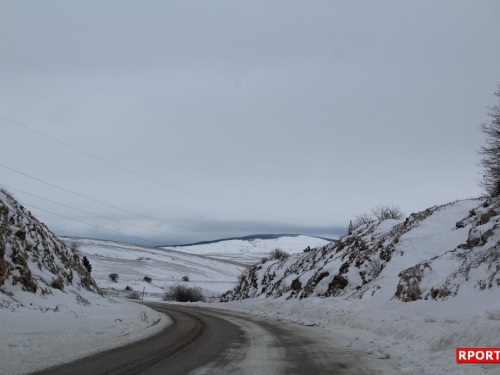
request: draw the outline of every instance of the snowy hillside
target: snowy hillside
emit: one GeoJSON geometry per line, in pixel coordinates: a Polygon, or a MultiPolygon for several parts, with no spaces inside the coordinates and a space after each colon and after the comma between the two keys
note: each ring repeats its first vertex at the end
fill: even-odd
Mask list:
{"type": "Polygon", "coordinates": [[[81,258],[13,198],[8,192],[0,191],[0,339],[3,344],[1,348],[0,374],[22,374],[52,366],[146,337],[170,324],[169,318],[145,307],[125,301],[116,301],[105,298],[88,272],[82,265],[81,258]]]}
{"type": "Polygon", "coordinates": [[[123,296],[130,294],[125,290],[126,286],[142,293],[144,287],[146,293],[163,294],[168,286],[177,283],[185,283],[182,278],[187,276],[189,280],[188,285],[194,285],[202,288],[207,296],[217,296],[235,285],[238,275],[245,269],[243,265],[221,260],[207,258],[203,256],[164,249],[110,241],[66,237],[62,239],[68,243],[76,242],[82,255],[86,255],[93,267],[92,274],[99,286],[108,292],[123,296]],[[119,274],[118,278],[115,283],[108,276],[113,273],[119,274]],[[145,276],[151,278],[151,282],[144,281],[145,276]]]}
{"type": "Polygon", "coordinates": [[[48,229],[44,224],[40,222],[6,192],[0,192],[0,213],[1,217],[0,242],[0,278],[2,307],[14,311],[24,306],[24,301],[38,305],[47,305],[54,301],[76,300],[83,304],[87,298],[100,298],[98,287],[88,272],[82,265],[79,256],[75,254],[48,229]]]}
{"type": "Polygon", "coordinates": [[[237,262],[252,265],[259,261],[264,257],[268,256],[273,249],[280,248],[291,254],[301,253],[306,247],[312,247],[323,246],[332,242],[320,238],[302,235],[283,235],[276,238],[252,238],[248,239],[244,238],[238,239],[230,239],[205,243],[172,247],[176,250],[191,254],[202,254],[209,257],[219,259],[233,260],[237,262]]]}
{"type": "Polygon", "coordinates": [[[401,221],[389,220],[362,226],[351,235],[343,237],[338,243],[316,248],[283,261],[269,261],[253,266],[235,288],[224,295],[226,301],[243,299],[243,304],[228,305],[235,309],[251,309],[261,314],[293,320],[311,321],[320,324],[335,324],[348,335],[368,338],[365,344],[360,340],[356,345],[371,352],[398,355],[402,373],[456,374],[483,373],[490,370],[492,374],[499,370],[499,365],[456,365],[454,358],[456,347],[500,347],[500,252],[500,199],[456,201],[416,213],[401,221]],[[244,304],[246,298],[251,305],[244,304]]]}

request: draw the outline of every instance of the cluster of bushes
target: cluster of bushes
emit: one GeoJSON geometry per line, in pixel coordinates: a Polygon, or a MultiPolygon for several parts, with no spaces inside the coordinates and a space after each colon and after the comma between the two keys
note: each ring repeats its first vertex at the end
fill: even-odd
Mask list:
{"type": "Polygon", "coordinates": [[[268,257],[264,257],[261,259],[261,263],[263,264],[270,260],[278,260],[283,261],[289,258],[290,254],[282,249],[280,248],[274,248],[276,249],[272,250],[268,257]]]}
{"type": "Polygon", "coordinates": [[[366,213],[356,216],[355,221],[350,223],[349,230],[349,234],[354,230],[361,226],[366,224],[370,224],[376,221],[382,221],[390,219],[400,220],[404,218],[405,215],[398,205],[390,205],[392,206],[379,205],[373,208],[370,213],[366,213]]]}
{"type": "Polygon", "coordinates": [[[163,300],[166,301],[189,302],[200,302],[198,301],[204,302],[205,298],[200,288],[196,287],[189,287],[185,285],[176,284],[169,287],[169,288],[165,293],[163,300]]]}

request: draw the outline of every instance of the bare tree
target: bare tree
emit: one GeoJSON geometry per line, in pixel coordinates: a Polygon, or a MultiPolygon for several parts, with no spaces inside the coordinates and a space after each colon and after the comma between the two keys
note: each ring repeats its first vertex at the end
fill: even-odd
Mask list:
{"type": "MultiPolygon", "coordinates": [[[[480,186],[484,189],[487,194],[494,196],[500,195],[500,103],[491,107],[487,107],[489,111],[487,115],[491,118],[489,122],[483,123],[479,126],[480,130],[486,135],[485,145],[480,147],[479,153],[482,157],[479,166],[481,166],[483,171],[483,177],[480,186]]],[[[500,83],[494,95],[500,98],[500,83]]]]}

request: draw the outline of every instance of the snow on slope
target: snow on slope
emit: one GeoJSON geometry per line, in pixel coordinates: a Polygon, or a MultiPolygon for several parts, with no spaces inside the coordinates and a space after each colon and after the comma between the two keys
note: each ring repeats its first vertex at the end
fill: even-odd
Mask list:
{"type": "Polygon", "coordinates": [[[365,349],[369,355],[382,358],[391,357],[402,374],[469,374],[500,373],[500,365],[455,364],[455,351],[456,347],[500,347],[500,199],[461,201],[434,207],[412,215],[405,221],[390,220],[360,227],[352,235],[343,237],[338,243],[316,248],[307,253],[293,256],[285,262],[276,261],[255,265],[249,270],[245,279],[223,298],[229,301],[243,299],[242,303],[236,301],[226,306],[232,309],[251,310],[255,313],[293,321],[315,323],[340,332],[346,337],[346,345],[365,349]]]}
{"type": "Polygon", "coordinates": [[[93,267],[92,274],[99,286],[113,292],[112,287],[117,294],[126,295],[124,287],[129,286],[134,290],[142,292],[145,287],[145,293],[164,293],[167,287],[176,283],[181,283],[202,288],[206,296],[217,296],[235,285],[239,274],[245,269],[243,265],[221,260],[207,258],[203,256],[164,249],[110,241],[79,238],[64,237],[65,242],[76,242],[80,248],[80,252],[88,258],[93,267]],[[117,273],[119,277],[116,283],[108,277],[112,273],[117,273]],[[145,275],[153,279],[151,283],[143,281],[145,275]],[[185,276],[189,277],[189,282],[185,283],[181,278],[185,276]]]}
{"type": "Polygon", "coordinates": [[[270,253],[273,249],[280,248],[291,254],[303,253],[304,248],[321,246],[331,243],[328,241],[320,238],[302,235],[296,236],[284,236],[273,239],[255,239],[251,240],[235,239],[224,240],[212,243],[173,247],[176,251],[180,251],[191,254],[201,254],[213,258],[231,260],[242,263],[252,265],[259,261],[270,253]]]}
{"type": "Polygon", "coordinates": [[[125,301],[113,301],[102,296],[95,282],[82,265],[79,256],[75,254],[47,228],[18,203],[9,193],[0,190],[0,342],[0,374],[23,374],[53,366],[146,337],[159,331],[172,322],[168,317],[145,307],[125,301]]]}

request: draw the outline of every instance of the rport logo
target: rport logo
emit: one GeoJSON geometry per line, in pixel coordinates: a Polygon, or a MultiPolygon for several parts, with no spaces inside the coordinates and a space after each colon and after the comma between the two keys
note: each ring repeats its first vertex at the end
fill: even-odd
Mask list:
{"type": "Polygon", "coordinates": [[[500,348],[456,348],[456,361],[459,363],[500,363],[500,348]]]}

